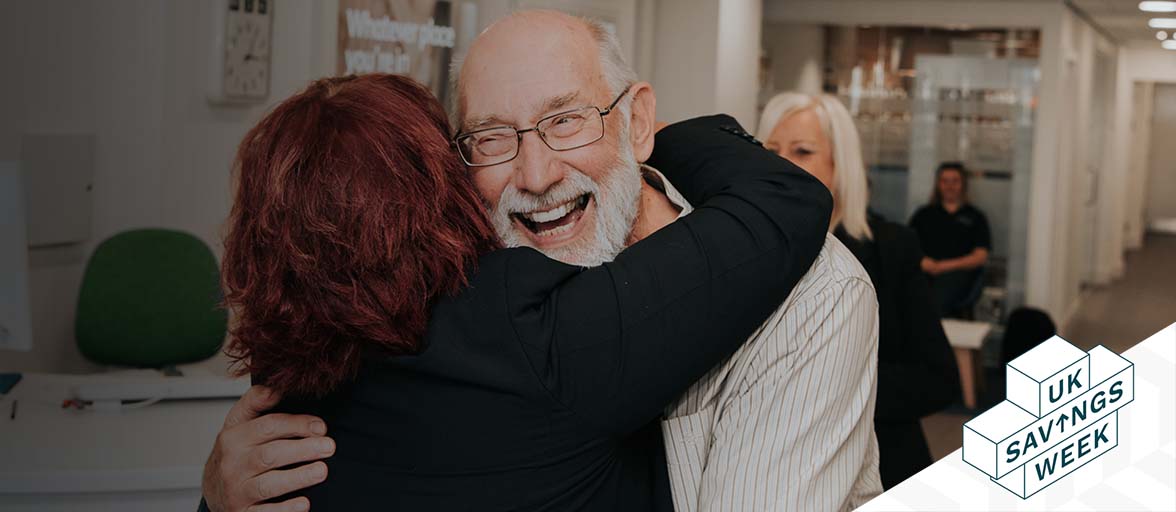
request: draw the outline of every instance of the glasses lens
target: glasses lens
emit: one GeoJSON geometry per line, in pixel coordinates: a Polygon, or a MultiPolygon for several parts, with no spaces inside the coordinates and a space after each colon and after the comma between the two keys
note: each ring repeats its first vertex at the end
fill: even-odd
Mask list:
{"type": "Polygon", "coordinates": [[[599,111],[594,107],[588,107],[554,115],[541,121],[538,127],[549,147],[557,151],[577,148],[599,140],[603,135],[603,120],[599,111]]]}
{"type": "Polygon", "coordinates": [[[471,165],[492,165],[509,160],[513,157],[518,148],[518,139],[517,132],[512,128],[496,128],[472,133],[458,139],[458,146],[464,159],[471,165]]]}

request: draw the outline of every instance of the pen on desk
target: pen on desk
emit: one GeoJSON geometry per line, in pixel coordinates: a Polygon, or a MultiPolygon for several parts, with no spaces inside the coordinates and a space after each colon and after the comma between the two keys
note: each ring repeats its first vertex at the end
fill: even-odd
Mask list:
{"type": "Polygon", "coordinates": [[[14,399],[12,403],[10,416],[10,420],[15,420],[16,414],[17,412],[18,400],[14,399]]]}

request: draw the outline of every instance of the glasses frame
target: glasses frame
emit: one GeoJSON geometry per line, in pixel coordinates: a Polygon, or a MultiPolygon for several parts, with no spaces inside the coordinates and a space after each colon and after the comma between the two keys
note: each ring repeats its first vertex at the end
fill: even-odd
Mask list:
{"type": "Polygon", "coordinates": [[[488,127],[468,132],[460,133],[452,139],[451,143],[455,148],[463,162],[470,167],[488,167],[509,162],[517,158],[521,149],[521,142],[523,135],[529,132],[536,132],[544,145],[553,151],[562,152],[581,148],[592,144],[604,138],[604,117],[610,114],[623,97],[630,92],[632,85],[628,86],[604,109],[593,105],[566,110],[546,116],[538,120],[534,126],[524,129],[518,129],[512,126],[505,125],[488,127]],[[547,141],[545,133],[538,128],[542,123],[557,117],[593,107],[598,113],[601,124],[601,131],[599,136],[592,140],[575,146],[561,149],[556,149],[547,141]],[[515,131],[516,137],[516,142],[513,154],[508,159],[490,164],[477,164],[470,162],[461,149],[462,140],[484,132],[502,129],[511,129],[515,131]]]}

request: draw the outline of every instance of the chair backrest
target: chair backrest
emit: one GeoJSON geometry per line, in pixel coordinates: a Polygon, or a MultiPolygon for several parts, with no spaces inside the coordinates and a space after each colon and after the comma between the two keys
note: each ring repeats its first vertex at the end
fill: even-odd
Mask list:
{"type": "Polygon", "coordinates": [[[140,367],[159,367],[203,360],[214,355],[224,341],[227,327],[227,312],[219,305],[221,298],[218,266],[214,255],[202,241],[187,233],[161,229],[142,229],[120,233],[102,242],[95,250],[86,267],[78,299],[75,332],[79,349],[86,358],[101,364],[140,367]]]}
{"type": "Polygon", "coordinates": [[[1038,309],[1026,307],[1020,307],[1011,312],[1006,323],[1005,331],[1001,347],[1001,356],[1002,364],[1006,364],[1056,334],[1056,326],[1047,313],[1038,309]]]}

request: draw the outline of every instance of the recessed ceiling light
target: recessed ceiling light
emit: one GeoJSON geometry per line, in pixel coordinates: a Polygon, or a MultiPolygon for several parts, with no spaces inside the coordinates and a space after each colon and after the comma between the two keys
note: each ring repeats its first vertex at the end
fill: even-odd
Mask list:
{"type": "Polygon", "coordinates": [[[1158,31],[1156,34],[1156,38],[1159,40],[1163,41],[1167,39],[1168,39],[1168,33],[1164,31],[1158,31]]]}
{"type": "Polygon", "coordinates": [[[1162,42],[1161,44],[1164,49],[1171,50],[1176,50],[1176,39],[1167,40],[1162,42]]]}
{"type": "Polygon", "coordinates": [[[1147,12],[1176,12],[1176,1],[1142,1],[1139,5],[1139,10],[1147,12]]]}
{"type": "Polygon", "coordinates": [[[1157,29],[1176,29],[1176,18],[1154,18],[1149,20],[1149,27],[1157,29]]]}

